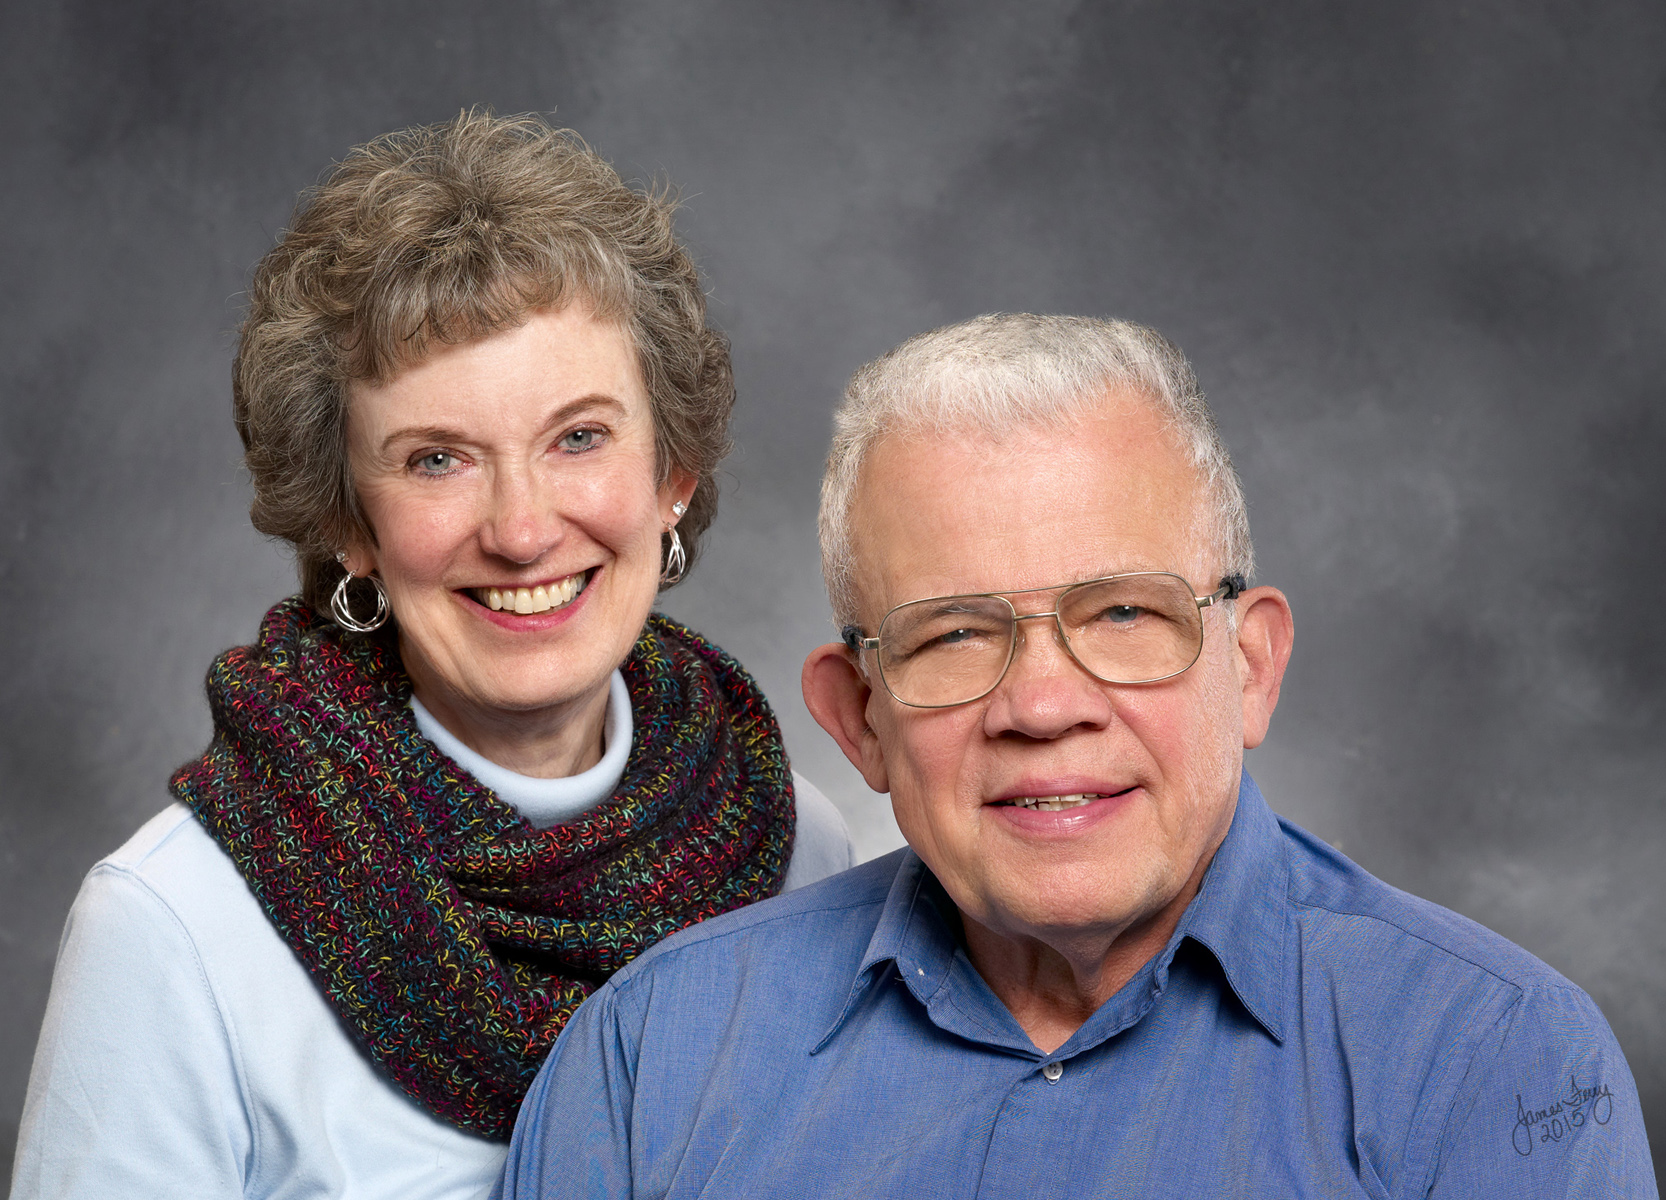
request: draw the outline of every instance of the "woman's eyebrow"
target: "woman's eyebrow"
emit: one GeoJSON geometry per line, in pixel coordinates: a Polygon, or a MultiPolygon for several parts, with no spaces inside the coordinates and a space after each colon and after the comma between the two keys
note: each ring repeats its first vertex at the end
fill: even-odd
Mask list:
{"type": "Polygon", "coordinates": [[[465,436],[459,429],[435,426],[411,426],[397,429],[386,436],[382,442],[381,449],[384,454],[401,442],[434,443],[452,443],[466,440],[465,436]]]}
{"type": "MultiPolygon", "coordinates": [[[[399,444],[458,443],[471,441],[470,436],[459,428],[440,426],[405,426],[390,432],[381,442],[381,451],[385,454],[399,444]]],[[[625,405],[615,397],[604,393],[593,393],[565,403],[550,413],[540,430],[545,433],[584,412],[596,409],[606,409],[618,414],[627,411],[625,405]]]]}
{"type": "Polygon", "coordinates": [[[542,431],[546,433],[586,411],[599,408],[609,410],[613,413],[622,415],[628,411],[625,403],[608,393],[592,393],[571,401],[554,410],[545,421],[542,431]]]}

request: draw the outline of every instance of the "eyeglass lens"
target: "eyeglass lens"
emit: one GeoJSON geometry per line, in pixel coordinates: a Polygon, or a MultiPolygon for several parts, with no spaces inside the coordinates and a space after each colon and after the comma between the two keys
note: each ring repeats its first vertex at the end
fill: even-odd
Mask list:
{"type": "MultiPolygon", "coordinates": [[[[1092,582],[1066,589],[1059,597],[1056,613],[1070,652],[1085,669],[1104,681],[1120,683],[1152,682],[1185,671],[1196,659],[1202,647],[1202,617],[1191,586],[1177,575],[1145,572],[1092,582]]],[[[1007,598],[969,595],[928,599],[899,606],[886,616],[879,631],[879,665],[886,685],[899,701],[924,708],[964,703],[984,695],[1000,681],[1012,656],[1019,616],[1007,598]]]]}

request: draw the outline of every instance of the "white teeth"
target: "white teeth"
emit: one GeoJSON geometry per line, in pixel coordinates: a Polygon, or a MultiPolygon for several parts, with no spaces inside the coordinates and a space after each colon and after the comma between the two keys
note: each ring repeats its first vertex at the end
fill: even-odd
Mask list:
{"type": "Polygon", "coordinates": [[[1102,794],[1077,794],[1043,797],[1023,797],[1015,798],[1007,803],[1039,811],[1060,811],[1084,805],[1102,797],[1102,794]]]}
{"type": "Polygon", "coordinates": [[[507,610],[524,615],[540,613],[569,604],[583,589],[585,578],[583,572],[566,577],[552,584],[526,588],[498,588],[492,587],[475,590],[475,596],[493,611],[507,610]]]}

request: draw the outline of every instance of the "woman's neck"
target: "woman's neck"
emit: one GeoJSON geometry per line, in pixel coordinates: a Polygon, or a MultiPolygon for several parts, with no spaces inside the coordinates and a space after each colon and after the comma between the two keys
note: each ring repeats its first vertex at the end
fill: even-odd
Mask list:
{"type": "Polygon", "coordinates": [[[518,774],[535,778],[559,778],[576,775],[596,765],[602,757],[609,690],[606,682],[592,694],[564,705],[527,712],[482,709],[440,687],[424,686],[424,681],[413,679],[414,693],[431,715],[463,744],[487,760],[518,774]]]}

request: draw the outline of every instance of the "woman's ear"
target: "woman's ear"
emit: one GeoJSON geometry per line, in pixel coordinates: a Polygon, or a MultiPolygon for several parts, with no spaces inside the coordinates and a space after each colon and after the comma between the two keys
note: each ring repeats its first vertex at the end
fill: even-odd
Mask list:
{"type": "Polygon", "coordinates": [[[804,700],[813,718],[831,736],[875,792],[889,793],[888,776],[879,739],[867,721],[867,709],[872,693],[866,680],[855,664],[847,647],[840,643],[830,643],[813,650],[806,660],[800,677],[804,700]]]}
{"type": "Polygon", "coordinates": [[[376,559],[372,548],[360,537],[353,537],[336,555],[337,562],[351,575],[357,578],[363,578],[373,573],[376,569],[376,559]]]}
{"type": "Polygon", "coordinates": [[[675,505],[686,508],[698,484],[697,476],[681,467],[672,465],[666,479],[660,490],[660,501],[662,510],[662,518],[668,525],[675,525],[680,517],[679,513],[673,511],[675,505]]]}

